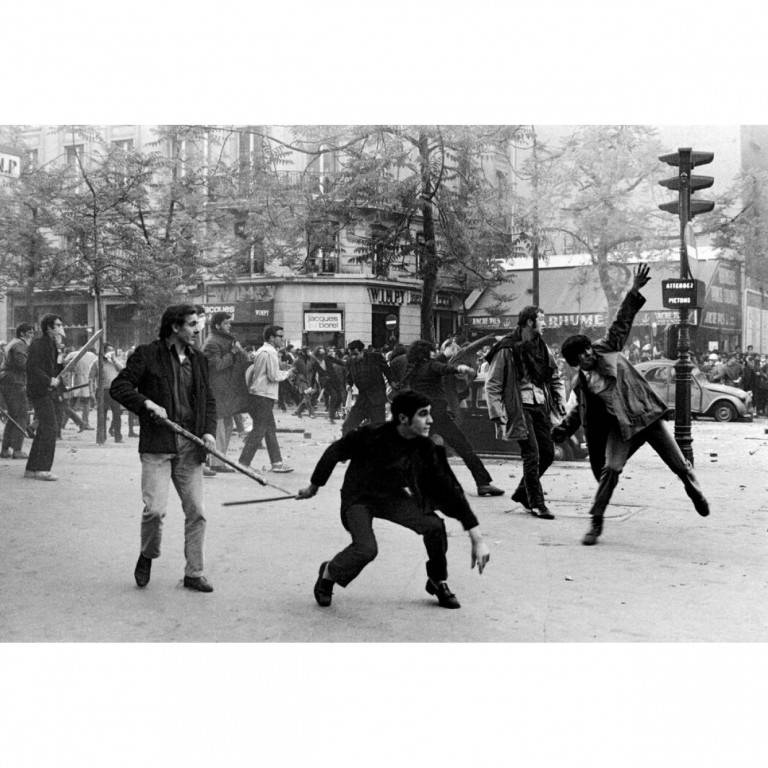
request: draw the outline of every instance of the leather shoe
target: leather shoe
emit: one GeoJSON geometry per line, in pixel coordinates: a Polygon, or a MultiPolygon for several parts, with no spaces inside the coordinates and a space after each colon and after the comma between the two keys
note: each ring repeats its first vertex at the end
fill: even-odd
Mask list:
{"type": "Polygon", "coordinates": [[[581,543],[588,546],[596,544],[599,536],[601,535],[603,528],[603,520],[602,516],[593,516],[592,521],[591,528],[584,536],[581,543]]]}
{"type": "Polygon", "coordinates": [[[426,584],[426,591],[430,594],[436,596],[441,607],[451,609],[457,609],[461,607],[455,595],[450,589],[445,581],[436,582],[430,578],[426,584]]]}
{"type": "Polygon", "coordinates": [[[184,576],[183,585],[186,588],[201,592],[209,593],[213,591],[213,588],[204,576],[194,577],[184,576]]]}
{"type": "Polygon", "coordinates": [[[226,465],[218,465],[211,467],[215,473],[234,473],[236,470],[226,465]]]}
{"type": "Polygon", "coordinates": [[[152,560],[140,554],[135,567],[134,576],[138,587],[144,587],[150,582],[150,576],[152,560]]]}
{"type": "Polygon", "coordinates": [[[314,595],[317,602],[321,607],[327,607],[331,605],[333,588],[334,582],[323,577],[328,562],[326,561],[320,565],[318,578],[314,586],[314,595]]]}
{"type": "Polygon", "coordinates": [[[8,448],[10,449],[5,450],[0,453],[0,458],[8,459],[12,459],[14,457],[14,453],[12,449],[8,448]]]}
{"type": "Polygon", "coordinates": [[[204,465],[202,470],[203,476],[204,477],[216,477],[217,473],[212,469],[207,466],[204,465]]]}
{"type": "Polygon", "coordinates": [[[477,486],[477,492],[479,496],[497,496],[505,494],[502,489],[498,488],[491,484],[485,484],[477,486]]]}
{"type": "Polygon", "coordinates": [[[12,459],[28,459],[29,455],[25,452],[21,450],[17,450],[19,451],[13,451],[12,459]]]}
{"type": "Polygon", "coordinates": [[[548,520],[555,519],[555,516],[549,510],[546,505],[542,504],[533,508],[531,511],[533,515],[541,519],[546,519],[548,520]]]}

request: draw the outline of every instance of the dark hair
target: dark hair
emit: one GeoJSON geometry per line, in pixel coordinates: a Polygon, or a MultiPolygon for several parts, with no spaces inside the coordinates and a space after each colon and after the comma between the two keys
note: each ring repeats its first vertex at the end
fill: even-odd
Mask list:
{"type": "Polygon", "coordinates": [[[351,341],[347,348],[351,351],[357,350],[361,352],[364,351],[365,347],[364,343],[361,340],[358,339],[351,341]]]}
{"type": "Polygon", "coordinates": [[[231,318],[232,316],[230,313],[222,311],[218,311],[212,314],[210,322],[213,327],[217,327],[223,322],[231,318]]]}
{"type": "Polygon", "coordinates": [[[416,370],[424,363],[431,359],[431,353],[434,349],[434,344],[430,341],[422,339],[412,342],[407,351],[406,356],[407,363],[401,381],[401,385],[407,384],[416,370]]]}
{"type": "Polygon", "coordinates": [[[40,321],[40,327],[42,332],[45,333],[48,329],[52,328],[57,320],[63,321],[61,317],[55,314],[45,314],[40,321]]]}
{"type": "Polygon", "coordinates": [[[266,343],[271,338],[277,336],[278,331],[282,331],[285,329],[281,326],[277,325],[270,325],[264,328],[263,335],[263,339],[266,343]]]}
{"type": "Polygon", "coordinates": [[[578,365],[578,356],[593,346],[591,340],[585,335],[579,334],[570,336],[564,340],[561,346],[561,354],[572,368],[578,365]]]}
{"type": "Polygon", "coordinates": [[[429,398],[413,390],[406,389],[399,392],[393,397],[390,408],[393,420],[397,425],[400,414],[406,415],[410,421],[418,409],[432,405],[429,398]]]}
{"type": "Polygon", "coordinates": [[[196,305],[186,304],[170,305],[163,313],[158,334],[160,339],[167,339],[174,332],[173,325],[183,325],[188,315],[197,314],[196,305]]]}
{"type": "Polygon", "coordinates": [[[518,326],[523,327],[526,325],[528,320],[536,321],[538,314],[543,311],[537,306],[533,305],[525,306],[519,313],[518,318],[518,326]]]}
{"type": "Polygon", "coordinates": [[[31,324],[26,322],[21,322],[17,327],[15,333],[17,338],[21,338],[24,334],[30,331],[34,330],[34,328],[31,324]]]}

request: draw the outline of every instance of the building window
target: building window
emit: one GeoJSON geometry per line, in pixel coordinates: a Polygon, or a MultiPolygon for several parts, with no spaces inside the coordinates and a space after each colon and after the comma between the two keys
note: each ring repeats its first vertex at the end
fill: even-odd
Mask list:
{"type": "Polygon", "coordinates": [[[116,149],[122,152],[127,153],[133,151],[134,145],[134,140],[131,138],[127,139],[123,139],[117,140],[112,141],[112,146],[116,149]]]}
{"type": "Polygon", "coordinates": [[[39,149],[31,149],[26,151],[25,160],[26,158],[26,169],[35,169],[38,165],[38,157],[39,149]]]}
{"type": "Polygon", "coordinates": [[[84,148],[84,144],[73,145],[65,146],[66,158],[67,165],[70,167],[77,167],[78,163],[78,155],[82,160],[84,148]]]}

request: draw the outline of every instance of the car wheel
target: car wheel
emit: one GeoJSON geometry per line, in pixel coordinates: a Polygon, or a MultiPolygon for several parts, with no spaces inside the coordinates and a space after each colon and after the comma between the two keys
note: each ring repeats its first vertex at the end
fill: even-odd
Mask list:
{"type": "Polygon", "coordinates": [[[727,422],[734,421],[737,417],[737,413],[735,407],[730,403],[726,401],[718,401],[713,407],[711,412],[715,420],[721,422],[727,422]]]}
{"type": "Polygon", "coordinates": [[[554,443],[554,460],[559,461],[567,461],[572,459],[572,453],[570,444],[567,441],[563,443],[554,443]]]}

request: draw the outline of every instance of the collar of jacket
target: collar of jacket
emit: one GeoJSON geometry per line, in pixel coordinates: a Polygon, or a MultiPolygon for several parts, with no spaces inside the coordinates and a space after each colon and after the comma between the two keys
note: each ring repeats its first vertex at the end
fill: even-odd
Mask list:
{"type": "MultiPolygon", "coordinates": [[[[191,345],[187,345],[185,350],[185,354],[191,358],[196,356],[201,352],[195,346],[191,345]]],[[[170,354],[173,344],[174,343],[167,338],[162,340],[159,340],[166,351],[170,354]]]]}
{"type": "Polygon", "coordinates": [[[491,363],[494,356],[503,348],[512,348],[517,345],[522,344],[522,338],[519,326],[495,343],[484,359],[489,363],[491,363]]]}

